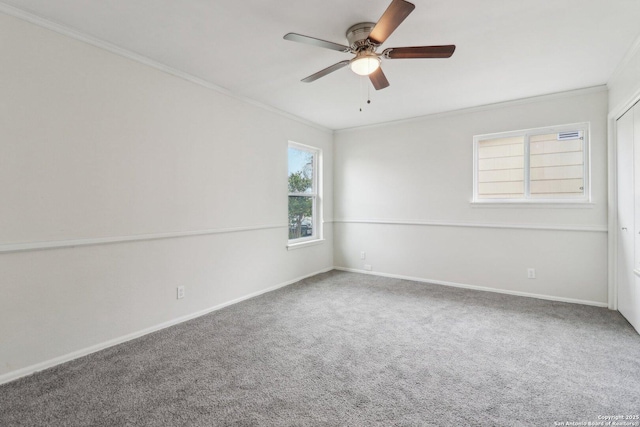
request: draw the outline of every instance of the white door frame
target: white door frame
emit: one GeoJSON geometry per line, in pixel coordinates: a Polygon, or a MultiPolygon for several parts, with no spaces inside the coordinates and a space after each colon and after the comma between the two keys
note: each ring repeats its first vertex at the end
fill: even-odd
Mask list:
{"type": "Polygon", "coordinates": [[[633,94],[629,100],[608,114],[608,220],[608,308],[612,310],[618,310],[617,296],[618,292],[617,273],[617,233],[619,225],[617,219],[618,210],[617,205],[618,200],[617,189],[617,120],[621,117],[640,100],[640,89],[633,94]]]}

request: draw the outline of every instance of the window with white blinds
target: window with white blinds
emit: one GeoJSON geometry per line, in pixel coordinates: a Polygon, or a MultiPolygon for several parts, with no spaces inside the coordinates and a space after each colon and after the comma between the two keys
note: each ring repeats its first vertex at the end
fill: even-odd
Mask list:
{"type": "Polygon", "coordinates": [[[524,136],[516,136],[514,137],[501,137],[482,140],[478,141],[477,146],[478,159],[477,192],[479,198],[508,199],[524,198],[524,136]]]}
{"type": "Polygon", "coordinates": [[[588,182],[588,124],[583,124],[553,127],[478,136],[474,137],[474,202],[503,202],[524,201],[528,202],[581,201],[589,201],[588,182]]]}

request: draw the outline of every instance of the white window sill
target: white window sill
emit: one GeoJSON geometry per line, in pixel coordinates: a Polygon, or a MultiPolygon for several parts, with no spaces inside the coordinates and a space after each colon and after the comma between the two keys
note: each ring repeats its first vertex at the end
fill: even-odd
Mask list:
{"type": "Polygon", "coordinates": [[[528,208],[559,209],[594,209],[595,203],[587,201],[564,201],[487,201],[474,201],[470,202],[471,207],[476,208],[528,208]]]}
{"type": "Polygon", "coordinates": [[[287,246],[287,250],[292,250],[304,248],[309,246],[313,246],[325,243],[325,239],[314,239],[296,243],[289,243],[287,246]]]}

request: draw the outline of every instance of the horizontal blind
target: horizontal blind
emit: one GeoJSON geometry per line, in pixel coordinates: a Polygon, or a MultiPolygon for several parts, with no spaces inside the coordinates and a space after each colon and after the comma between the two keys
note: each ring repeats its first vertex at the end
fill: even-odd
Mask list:
{"type": "Polygon", "coordinates": [[[478,198],[503,199],[524,198],[524,135],[515,137],[497,138],[478,141],[478,194],[478,198]]]}
{"type": "Polygon", "coordinates": [[[561,139],[560,134],[556,133],[540,135],[534,135],[530,137],[530,197],[547,199],[560,198],[579,198],[584,196],[584,142],[580,132],[576,132],[574,139],[561,139]]]}

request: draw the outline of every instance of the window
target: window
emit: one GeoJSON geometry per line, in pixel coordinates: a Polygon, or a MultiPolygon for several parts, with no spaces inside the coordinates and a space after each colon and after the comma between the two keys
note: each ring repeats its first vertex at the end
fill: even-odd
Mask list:
{"type": "Polygon", "coordinates": [[[479,203],[486,202],[585,202],[589,201],[588,123],[485,135],[474,137],[474,195],[473,202],[479,203]]]}
{"type": "Polygon", "coordinates": [[[318,181],[320,150],[312,147],[290,142],[288,149],[288,208],[289,242],[295,243],[321,239],[319,215],[318,216],[320,202],[318,181]]]}

